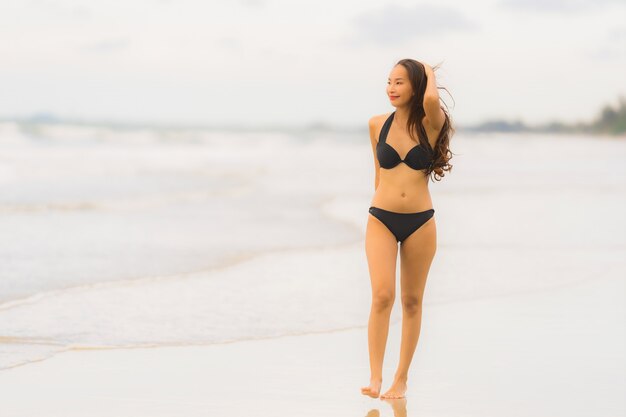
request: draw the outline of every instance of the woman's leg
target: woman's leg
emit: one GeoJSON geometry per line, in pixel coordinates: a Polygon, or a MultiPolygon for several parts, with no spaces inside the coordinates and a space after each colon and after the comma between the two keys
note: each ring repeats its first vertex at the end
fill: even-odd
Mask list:
{"type": "Polygon", "coordinates": [[[362,393],[375,398],[379,396],[382,379],[383,362],[388,333],[390,316],[395,298],[395,286],[396,264],[398,252],[398,242],[391,232],[380,220],[369,214],[366,231],[365,244],[372,290],[372,300],[368,326],[368,340],[371,374],[370,385],[361,388],[362,393]]]}
{"type": "Polygon", "coordinates": [[[388,391],[383,394],[381,398],[403,398],[405,394],[409,368],[415,351],[421,330],[422,304],[427,277],[436,251],[436,225],[434,216],[402,242],[400,250],[401,264],[402,333],[402,338],[399,364],[392,385],[388,391]]]}

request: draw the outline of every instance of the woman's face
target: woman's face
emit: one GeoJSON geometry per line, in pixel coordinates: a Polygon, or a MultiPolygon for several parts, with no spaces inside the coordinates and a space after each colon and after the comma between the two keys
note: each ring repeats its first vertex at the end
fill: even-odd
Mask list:
{"type": "Polygon", "coordinates": [[[390,74],[387,85],[387,94],[392,105],[396,107],[401,107],[408,104],[413,94],[412,87],[408,78],[408,73],[404,66],[400,65],[395,65],[390,74]]]}

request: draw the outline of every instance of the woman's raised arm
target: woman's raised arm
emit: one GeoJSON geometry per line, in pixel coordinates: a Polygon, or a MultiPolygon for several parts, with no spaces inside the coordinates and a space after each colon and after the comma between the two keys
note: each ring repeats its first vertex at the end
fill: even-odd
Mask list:
{"type": "Polygon", "coordinates": [[[427,85],[424,96],[424,110],[430,124],[435,130],[439,130],[445,122],[445,114],[440,105],[438,91],[434,71],[428,64],[422,63],[425,68],[425,72],[427,79],[427,85]]]}

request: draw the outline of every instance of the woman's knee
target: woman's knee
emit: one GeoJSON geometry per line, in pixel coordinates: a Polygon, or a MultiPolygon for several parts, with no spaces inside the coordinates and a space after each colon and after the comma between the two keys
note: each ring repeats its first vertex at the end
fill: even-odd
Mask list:
{"type": "Polygon", "coordinates": [[[373,293],[372,300],[372,305],[374,310],[378,311],[382,311],[387,310],[392,308],[395,299],[395,295],[393,291],[378,291],[373,293]]]}
{"type": "Polygon", "coordinates": [[[402,298],[402,307],[405,312],[409,314],[414,314],[418,312],[422,307],[422,298],[415,295],[404,295],[400,298],[402,298]]]}

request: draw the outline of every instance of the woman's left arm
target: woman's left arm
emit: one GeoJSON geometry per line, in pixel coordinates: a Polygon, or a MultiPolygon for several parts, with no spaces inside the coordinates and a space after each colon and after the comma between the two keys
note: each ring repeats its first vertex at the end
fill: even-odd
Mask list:
{"type": "Polygon", "coordinates": [[[439,100],[439,96],[437,87],[435,77],[434,71],[431,66],[425,63],[421,63],[425,66],[425,73],[427,77],[427,84],[426,89],[424,94],[426,99],[439,100]]]}
{"type": "Polygon", "coordinates": [[[432,127],[437,130],[441,128],[445,122],[445,114],[439,103],[439,96],[433,69],[427,63],[422,63],[425,68],[425,72],[427,79],[427,86],[424,95],[424,100],[423,104],[425,113],[432,127]]]}

